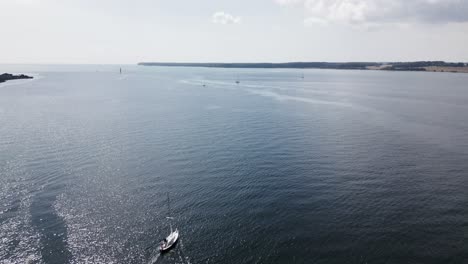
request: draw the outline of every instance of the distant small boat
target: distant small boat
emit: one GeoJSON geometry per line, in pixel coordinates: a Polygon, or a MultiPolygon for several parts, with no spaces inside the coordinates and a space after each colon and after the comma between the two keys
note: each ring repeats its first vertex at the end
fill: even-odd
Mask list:
{"type": "Polygon", "coordinates": [[[168,196],[168,214],[169,216],[165,218],[169,219],[170,230],[170,234],[165,238],[161,241],[158,248],[161,253],[163,253],[167,251],[173,247],[176,243],[178,240],[179,236],[179,232],[177,228],[174,231],[173,229],[171,221],[173,218],[174,217],[170,217],[170,208],[169,201],[170,203],[169,197],[169,193],[168,196]]]}

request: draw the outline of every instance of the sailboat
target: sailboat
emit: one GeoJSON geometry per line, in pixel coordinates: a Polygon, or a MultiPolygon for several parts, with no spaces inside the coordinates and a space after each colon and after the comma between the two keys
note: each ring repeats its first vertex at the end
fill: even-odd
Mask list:
{"type": "Polygon", "coordinates": [[[168,216],[166,217],[169,221],[170,229],[170,234],[164,239],[160,242],[158,250],[163,253],[167,251],[173,247],[177,241],[179,237],[179,232],[177,228],[174,231],[173,229],[171,221],[174,218],[170,216],[169,193],[168,195],[168,216]]]}

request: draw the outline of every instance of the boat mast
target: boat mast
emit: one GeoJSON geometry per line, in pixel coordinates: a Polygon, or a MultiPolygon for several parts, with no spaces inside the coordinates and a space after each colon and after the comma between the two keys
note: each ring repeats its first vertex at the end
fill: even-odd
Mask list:
{"type": "Polygon", "coordinates": [[[171,220],[172,220],[170,208],[170,204],[169,193],[167,193],[168,207],[168,217],[167,217],[169,220],[170,230],[172,234],[173,231],[172,225],[171,220]]]}

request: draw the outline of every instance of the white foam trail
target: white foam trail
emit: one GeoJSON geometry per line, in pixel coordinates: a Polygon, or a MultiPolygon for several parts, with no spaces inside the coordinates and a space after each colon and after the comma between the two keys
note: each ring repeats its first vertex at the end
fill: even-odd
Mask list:
{"type": "Polygon", "coordinates": [[[189,257],[184,257],[184,254],[180,254],[184,252],[184,246],[182,242],[182,239],[180,239],[179,242],[180,250],[178,250],[179,259],[184,263],[191,264],[189,257]]]}
{"type": "MultiPolygon", "coordinates": [[[[244,91],[251,94],[271,98],[281,102],[292,101],[313,104],[317,104],[342,107],[345,108],[351,108],[359,113],[364,113],[369,116],[364,120],[374,125],[378,124],[393,130],[398,129],[401,133],[413,135],[425,140],[432,144],[436,144],[442,147],[457,148],[459,153],[466,153],[466,147],[462,146],[457,146],[456,139],[464,137],[463,131],[449,131],[442,127],[434,125],[417,124],[409,121],[395,114],[359,104],[355,104],[344,101],[331,101],[314,98],[288,95],[277,93],[280,91],[298,91],[303,93],[329,96],[352,97],[367,97],[380,98],[375,96],[342,92],[311,89],[306,89],[289,85],[283,86],[261,84],[243,83],[237,84],[229,82],[206,80],[184,80],[183,83],[194,85],[200,85],[205,84],[212,87],[224,89],[244,91]],[[440,135],[446,135],[441,138],[440,135]]],[[[409,99],[396,99],[383,97],[386,100],[411,100],[409,99]]],[[[322,82],[313,82],[317,84],[322,82]]],[[[324,82],[325,85],[330,83],[324,82]]]]}
{"type": "Polygon", "coordinates": [[[120,76],[116,79],[120,81],[121,80],[123,80],[128,79],[129,75],[127,74],[125,74],[120,76]]]}
{"type": "Polygon", "coordinates": [[[149,260],[148,264],[152,264],[156,263],[159,258],[161,255],[159,252],[149,260]]]}
{"type": "Polygon", "coordinates": [[[331,101],[321,100],[304,97],[293,96],[285,95],[274,92],[268,90],[264,90],[246,89],[246,91],[252,94],[267,97],[269,97],[279,101],[295,101],[314,104],[318,104],[333,105],[345,107],[353,107],[353,105],[348,103],[341,102],[335,101],[331,101]]]}
{"type": "Polygon", "coordinates": [[[221,108],[221,106],[217,105],[208,105],[204,108],[207,110],[216,110],[221,108]]]}
{"type": "Polygon", "coordinates": [[[231,83],[218,81],[206,80],[199,79],[195,80],[181,80],[178,82],[190,85],[197,86],[205,85],[208,87],[212,87],[230,90],[234,90],[236,88],[235,87],[239,86],[239,85],[235,83],[231,83]]]}

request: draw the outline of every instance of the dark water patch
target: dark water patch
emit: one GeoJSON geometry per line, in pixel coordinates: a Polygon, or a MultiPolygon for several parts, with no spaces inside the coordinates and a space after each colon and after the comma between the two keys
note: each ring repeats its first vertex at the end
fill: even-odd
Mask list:
{"type": "Polygon", "coordinates": [[[40,234],[42,260],[46,263],[70,263],[72,256],[68,249],[67,240],[67,231],[66,224],[62,218],[57,213],[54,206],[57,196],[65,186],[61,185],[51,186],[50,185],[45,187],[38,193],[34,197],[30,209],[33,225],[40,234]]]}

